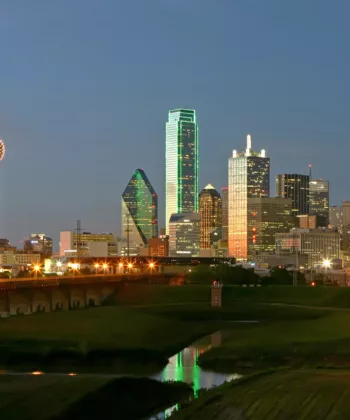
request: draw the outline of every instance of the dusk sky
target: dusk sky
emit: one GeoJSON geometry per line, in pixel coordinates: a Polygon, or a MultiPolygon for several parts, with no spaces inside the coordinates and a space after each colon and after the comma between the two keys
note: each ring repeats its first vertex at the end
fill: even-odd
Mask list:
{"type": "Polygon", "coordinates": [[[350,4],[348,0],[76,0],[0,0],[0,135],[6,144],[7,154],[0,166],[0,237],[9,238],[17,247],[21,238],[33,232],[46,232],[57,244],[60,230],[75,229],[76,219],[81,219],[83,230],[95,232],[120,232],[120,196],[136,168],[143,168],[159,196],[160,226],[164,226],[164,170],[165,124],[169,108],[196,108],[199,127],[200,173],[200,190],[210,181],[218,190],[227,184],[227,161],[234,149],[244,149],[246,133],[252,133],[254,149],[266,148],[271,160],[271,182],[273,195],[275,174],[283,172],[308,173],[308,164],[313,163],[313,176],[331,180],[331,204],[340,204],[342,199],[350,199],[348,167],[350,152],[350,83],[349,27],[350,4]]]}

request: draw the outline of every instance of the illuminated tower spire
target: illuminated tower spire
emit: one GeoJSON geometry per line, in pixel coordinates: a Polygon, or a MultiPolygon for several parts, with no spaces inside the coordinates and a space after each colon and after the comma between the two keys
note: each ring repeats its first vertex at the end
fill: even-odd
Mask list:
{"type": "Polygon", "coordinates": [[[250,156],[252,147],[252,142],[251,135],[249,134],[247,135],[246,148],[246,156],[250,156]]]}

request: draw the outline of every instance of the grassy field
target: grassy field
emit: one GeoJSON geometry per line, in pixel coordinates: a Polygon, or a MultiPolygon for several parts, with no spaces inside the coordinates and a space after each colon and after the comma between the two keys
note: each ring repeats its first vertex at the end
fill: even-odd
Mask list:
{"type": "Polygon", "coordinates": [[[88,366],[89,371],[103,371],[111,369],[120,373],[124,372],[147,373],[157,371],[167,363],[167,358],[198,338],[213,331],[211,326],[196,322],[184,321],[147,312],[145,308],[109,307],[101,307],[77,311],[57,312],[16,317],[0,320],[0,364],[4,366],[25,366],[29,370],[42,369],[47,370],[51,365],[56,370],[64,370],[88,366]]]}
{"type": "Polygon", "coordinates": [[[249,378],[244,378],[236,383],[231,383],[205,393],[202,397],[192,403],[188,408],[184,408],[174,415],[174,420],[213,420],[239,419],[252,420],[280,420],[284,419],[293,420],[342,420],[350,418],[350,389],[348,385],[350,381],[350,373],[345,371],[295,371],[281,371],[269,374],[264,374],[249,378]]]}
{"type": "MultiPolygon", "coordinates": [[[[236,389],[231,383],[219,390],[205,394],[189,408],[198,411],[198,416],[185,418],[230,418],[228,413],[244,413],[245,419],[280,418],[275,408],[274,395],[278,395],[288,414],[294,403],[304,409],[295,419],[318,418],[315,406],[319,404],[314,389],[319,389],[320,395],[328,390],[326,383],[340,383],[343,387],[350,377],[339,369],[350,368],[350,309],[350,288],[277,287],[257,288],[227,287],[225,292],[223,308],[211,308],[209,304],[210,288],[203,286],[172,287],[153,285],[133,286],[122,288],[114,298],[117,305],[73,311],[38,314],[0,319],[0,365],[31,371],[38,370],[108,372],[149,374],[160,370],[167,362],[167,358],[185,347],[197,338],[218,330],[223,332],[223,346],[213,348],[199,357],[199,364],[207,369],[228,372],[242,372],[246,374],[285,367],[295,369],[249,380],[254,392],[246,392],[244,380],[236,389]],[[208,417],[201,417],[202,403],[210,408],[223,407],[217,417],[208,409],[208,417]],[[273,417],[265,413],[269,406],[273,417]],[[257,323],[240,323],[249,320],[257,323]],[[286,394],[278,394],[281,388],[286,394]],[[307,373],[299,369],[308,369],[307,373]]],[[[78,417],[86,402],[92,401],[90,392],[95,392],[95,407],[109,405],[116,393],[108,394],[105,380],[80,377],[32,377],[21,384],[22,378],[16,385],[14,376],[7,380],[0,376],[0,404],[1,420],[5,409],[30,411],[30,403],[35,411],[40,403],[31,402],[31,394],[44,395],[45,407],[55,407],[56,414],[63,411],[68,418],[78,417]],[[35,384],[45,387],[47,394],[38,390],[35,384]],[[22,394],[25,407],[16,401],[22,394]],[[40,384],[36,379],[45,381],[40,384]]],[[[322,401],[324,411],[333,400],[342,414],[347,404],[337,397],[341,394],[340,388],[322,401]]],[[[123,384],[127,393],[133,384],[123,384]]],[[[129,406],[137,406],[137,401],[133,399],[129,406]]],[[[155,408],[157,402],[149,398],[155,408]]],[[[142,391],[138,398],[142,401],[142,391]]],[[[129,401],[125,394],[124,402],[129,401]]]]}
{"type": "Polygon", "coordinates": [[[29,420],[35,419],[39,420],[54,419],[65,420],[81,418],[97,420],[101,418],[101,412],[107,418],[139,419],[157,413],[163,408],[189,397],[192,392],[187,385],[179,383],[169,384],[164,384],[148,379],[122,378],[111,380],[106,378],[55,376],[29,376],[0,376],[0,411],[2,420],[12,420],[16,419],[29,420]]]}
{"type": "MultiPolygon", "coordinates": [[[[89,372],[112,370],[119,373],[150,373],[158,370],[166,364],[167,358],[198,338],[219,329],[228,330],[228,337],[221,348],[214,349],[201,357],[200,362],[203,366],[221,370],[232,370],[248,368],[257,369],[284,364],[299,364],[308,358],[304,354],[320,344],[328,350],[318,356],[317,364],[324,355],[330,357],[330,349],[337,348],[336,353],[339,363],[342,356],[341,351],[347,352],[348,348],[346,325],[349,321],[350,312],[316,308],[332,304],[338,307],[345,305],[350,289],[344,288],[271,287],[257,288],[227,287],[225,293],[226,302],[222,308],[211,308],[208,302],[210,288],[206,286],[193,286],[173,287],[157,285],[130,285],[120,290],[116,297],[118,305],[74,311],[58,312],[15,317],[0,320],[0,365],[21,368],[47,370],[53,369],[64,371],[75,369],[83,371],[88,367],[89,372]],[[260,320],[259,325],[238,325],[231,321],[260,320]],[[268,305],[275,302],[311,306],[315,308],[268,305]]],[[[334,357],[327,360],[333,363],[334,357]]]]}
{"type": "Polygon", "coordinates": [[[226,338],[222,347],[213,349],[201,356],[199,360],[200,365],[206,368],[224,371],[236,371],[257,370],[281,366],[299,367],[303,366],[314,367],[320,366],[341,367],[350,367],[350,337],[349,333],[350,311],[321,311],[296,308],[286,308],[280,307],[280,312],[288,311],[275,319],[266,319],[257,324],[233,324],[227,329],[226,338]],[[293,311],[297,316],[293,317],[293,311]]]}
{"type": "MultiPolygon", "coordinates": [[[[287,286],[252,287],[228,286],[224,286],[223,298],[224,304],[231,304],[232,302],[263,303],[279,303],[305,305],[323,307],[350,308],[350,288],[342,287],[319,287],[301,286],[297,287],[287,286]]],[[[203,285],[188,285],[176,287],[172,287],[160,285],[140,285],[130,284],[125,287],[121,287],[118,292],[114,297],[114,301],[119,305],[147,305],[154,304],[195,302],[200,303],[206,303],[210,302],[210,287],[203,285]]]]}

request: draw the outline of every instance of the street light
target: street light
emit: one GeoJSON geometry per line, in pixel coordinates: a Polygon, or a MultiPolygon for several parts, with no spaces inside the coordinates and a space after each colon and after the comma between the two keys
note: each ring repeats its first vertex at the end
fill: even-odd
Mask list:
{"type": "Polygon", "coordinates": [[[104,274],[106,274],[106,270],[108,269],[108,266],[105,262],[103,265],[104,274]]]}
{"type": "Polygon", "coordinates": [[[328,282],[328,270],[331,266],[331,261],[328,259],[324,259],[322,263],[323,266],[325,270],[326,275],[325,276],[325,282],[328,282]]]}
{"type": "Polygon", "coordinates": [[[37,275],[40,270],[40,266],[36,264],[34,267],[35,277],[36,279],[37,277],[37,275]]]}
{"type": "Polygon", "coordinates": [[[326,269],[330,268],[331,266],[331,261],[328,259],[324,259],[322,263],[323,267],[326,269]]]}
{"type": "Polygon", "coordinates": [[[99,264],[97,263],[95,263],[94,268],[95,266],[96,274],[97,274],[99,268],[99,264]]]}

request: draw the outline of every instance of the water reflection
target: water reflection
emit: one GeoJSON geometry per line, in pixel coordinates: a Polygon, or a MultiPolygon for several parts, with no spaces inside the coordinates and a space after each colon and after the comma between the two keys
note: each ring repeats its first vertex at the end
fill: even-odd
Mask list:
{"type": "MultiPolygon", "coordinates": [[[[195,342],[190,346],[186,348],[179,353],[170,358],[168,365],[158,374],[153,377],[154,378],[161,381],[182,381],[193,385],[194,396],[197,397],[199,389],[203,388],[207,389],[221,385],[227,381],[238,379],[241,375],[233,374],[235,375],[224,374],[203,370],[197,363],[199,356],[213,347],[221,346],[222,336],[220,331],[195,342]]],[[[176,405],[153,417],[149,420],[160,420],[167,419],[178,407],[176,405]]]]}

